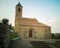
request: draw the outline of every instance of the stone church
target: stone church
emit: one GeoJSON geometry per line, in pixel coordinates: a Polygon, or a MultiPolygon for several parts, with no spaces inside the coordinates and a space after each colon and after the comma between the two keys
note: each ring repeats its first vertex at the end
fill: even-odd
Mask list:
{"type": "Polygon", "coordinates": [[[51,37],[51,27],[42,23],[37,21],[36,19],[32,18],[26,18],[22,17],[22,13],[23,7],[20,3],[18,3],[15,8],[15,32],[17,32],[20,36],[20,37],[28,39],[50,39],[51,37]]]}

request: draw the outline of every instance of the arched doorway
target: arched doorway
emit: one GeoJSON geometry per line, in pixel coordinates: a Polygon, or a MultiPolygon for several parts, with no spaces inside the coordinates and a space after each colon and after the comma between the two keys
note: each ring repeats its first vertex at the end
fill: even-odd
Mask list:
{"type": "Polygon", "coordinates": [[[32,37],[32,34],[33,30],[29,30],[29,37],[32,37]]]}

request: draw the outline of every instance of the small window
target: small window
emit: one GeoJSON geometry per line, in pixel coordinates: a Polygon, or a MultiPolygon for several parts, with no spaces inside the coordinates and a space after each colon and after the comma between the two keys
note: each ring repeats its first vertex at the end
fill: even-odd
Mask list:
{"type": "Polygon", "coordinates": [[[18,8],[19,13],[20,12],[20,8],[18,8]]]}

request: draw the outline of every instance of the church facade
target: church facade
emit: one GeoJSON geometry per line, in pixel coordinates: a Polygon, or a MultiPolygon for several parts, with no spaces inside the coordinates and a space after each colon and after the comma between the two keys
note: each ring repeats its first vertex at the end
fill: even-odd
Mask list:
{"type": "Polygon", "coordinates": [[[20,36],[20,37],[28,39],[32,38],[30,39],[50,39],[51,37],[51,27],[42,23],[37,21],[36,19],[32,18],[26,18],[22,17],[22,10],[23,8],[21,4],[19,3],[17,4],[15,10],[16,8],[15,15],[15,32],[17,32],[20,36]]]}

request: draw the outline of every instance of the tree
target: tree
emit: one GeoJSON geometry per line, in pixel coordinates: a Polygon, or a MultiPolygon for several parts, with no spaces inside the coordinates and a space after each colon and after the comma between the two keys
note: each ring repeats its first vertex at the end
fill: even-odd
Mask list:
{"type": "Polygon", "coordinates": [[[0,24],[0,48],[10,48],[8,47],[9,45],[10,39],[12,39],[18,37],[18,35],[14,32],[14,28],[12,27],[13,26],[8,24],[9,20],[7,19],[2,19],[2,22],[0,24]]]}
{"type": "Polygon", "coordinates": [[[60,39],[60,33],[55,33],[56,39],[60,39]]]}
{"type": "Polygon", "coordinates": [[[7,19],[2,19],[2,23],[6,25],[8,25],[9,20],[7,19]]]}
{"type": "Polygon", "coordinates": [[[9,40],[9,28],[8,23],[8,19],[2,19],[2,22],[0,24],[0,46],[1,44],[0,48],[8,48],[9,40]]]}
{"type": "Polygon", "coordinates": [[[60,33],[52,33],[52,39],[60,39],[60,33]]]}

